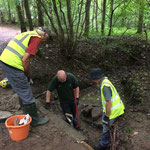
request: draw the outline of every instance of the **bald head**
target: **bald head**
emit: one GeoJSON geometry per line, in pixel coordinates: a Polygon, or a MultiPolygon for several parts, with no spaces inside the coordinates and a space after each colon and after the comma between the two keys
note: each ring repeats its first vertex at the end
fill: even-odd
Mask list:
{"type": "Polygon", "coordinates": [[[63,83],[64,82],[66,81],[67,76],[64,70],[59,70],[57,73],[57,77],[59,81],[63,83]]]}

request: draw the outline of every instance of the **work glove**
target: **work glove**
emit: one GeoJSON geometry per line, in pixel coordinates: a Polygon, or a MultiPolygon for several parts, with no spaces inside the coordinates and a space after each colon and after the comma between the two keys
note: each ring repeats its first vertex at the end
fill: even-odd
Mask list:
{"type": "Polygon", "coordinates": [[[29,77],[27,77],[29,83],[32,84],[33,84],[33,80],[29,77]]]}
{"type": "Polygon", "coordinates": [[[46,102],[44,106],[45,109],[49,109],[50,107],[50,102],[46,102]]]}
{"type": "Polygon", "coordinates": [[[77,106],[79,103],[79,98],[76,98],[77,102],[77,106]]]}
{"type": "Polygon", "coordinates": [[[102,124],[103,123],[107,125],[109,125],[109,117],[107,117],[106,114],[102,120],[102,124]]]}

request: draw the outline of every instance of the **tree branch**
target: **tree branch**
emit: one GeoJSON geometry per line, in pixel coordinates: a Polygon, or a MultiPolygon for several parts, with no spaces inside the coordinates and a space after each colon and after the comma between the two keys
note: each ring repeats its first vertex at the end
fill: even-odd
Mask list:
{"type": "Polygon", "coordinates": [[[45,6],[41,1],[41,0],[38,1],[40,2],[42,7],[44,8],[46,15],[47,15],[52,26],[52,28],[56,35],[58,36],[58,33],[56,28],[53,22],[53,20],[51,16],[49,14],[45,6]]]}
{"type": "Polygon", "coordinates": [[[64,40],[64,31],[62,27],[60,19],[57,8],[56,3],[56,1],[54,0],[52,0],[53,4],[54,11],[56,15],[57,20],[59,29],[61,34],[61,39],[64,40]]]}

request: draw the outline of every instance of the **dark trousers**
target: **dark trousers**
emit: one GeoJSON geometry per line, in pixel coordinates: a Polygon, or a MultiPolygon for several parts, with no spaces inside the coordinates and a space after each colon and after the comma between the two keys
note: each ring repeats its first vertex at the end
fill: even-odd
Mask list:
{"type": "Polygon", "coordinates": [[[65,113],[72,114],[75,119],[76,115],[76,110],[75,103],[74,102],[71,102],[67,103],[60,103],[62,109],[65,116],[65,113]]]}

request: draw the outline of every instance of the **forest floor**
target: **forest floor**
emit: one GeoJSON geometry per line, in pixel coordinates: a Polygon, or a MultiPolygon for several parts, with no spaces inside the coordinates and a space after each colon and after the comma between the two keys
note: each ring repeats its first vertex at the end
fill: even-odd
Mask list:
{"type": "MultiPolygon", "coordinates": [[[[149,77],[150,73],[145,56],[150,56],[149,51],[142,55],[137,52],[144,48],[144,42],[139,40],[128,40],[128,43],[124,42],[125,46],[115,47],[117,51],[113,52],[114,47],[110,45],[111,50],[107,51],[106,48],[101,47],[99,44],[91,43],[93,39],[89,40],[80,41],[78,46],[77,53],[72,60],[67,61],[61,56],[57,42],[48,43],[41,45],[39,54],[32,60],[31,69],[31,76],[34,83],[32,86],[34,96],[46,90],[49,82],[59,69],[63,69],[66,71],[71,72],[78,78],[80,86],[80,101],[79,108],[82,131],[79,131],[71,127],[65,122],[58,100],[52,100],[52,104],[50,110],[45,110],[43,107],[45,99],[45,94],[36,100],[38,108],[42,115],[47,116],[51,119],[48,124],[34,128],[30,128],[29,137],[23,141],[15,142],[11,140],[7,129],[4,123],[0,123],[0,149],[7,150],[11,149],[20,150],[24,149],[33,150],[33,149],[40,150],[89,150],[86,146],[81,143],[81,141],[85,141],[92,146],[97,144],[100,137],[101,130],[101,104],[100,99],[98,102],[99,88],[95,85],[91,84],[88,79],[88,73],[91,68],[96,67],[101,67],[116,87],[126,107],[125,115],[121,118],[120,118],[117,129],[117,150],[149,150],[150,144],[150,82],[149,77]],[[119,51],[119,49],[128,47],[132,45],[136,49],[137,54],[126,53],[126,51],[119,51]]],[[[19,108],[18,98],[11,88],[0,88],[0,111],[9,111],[14,114],[18,114],[22,113],[19,108]]],[[[9,41],[15,34],[19,33],[19,29],[9,26],[10,27],[0,26],[0,53],[9,41]]],[[[5,76],[0,66],[0,80],[2,80],[5,76]]],[[[55,91],[52,96],[56,95],[55,91]]],[[[121,39],[119,43],[123,42],[121,39]]]]}

